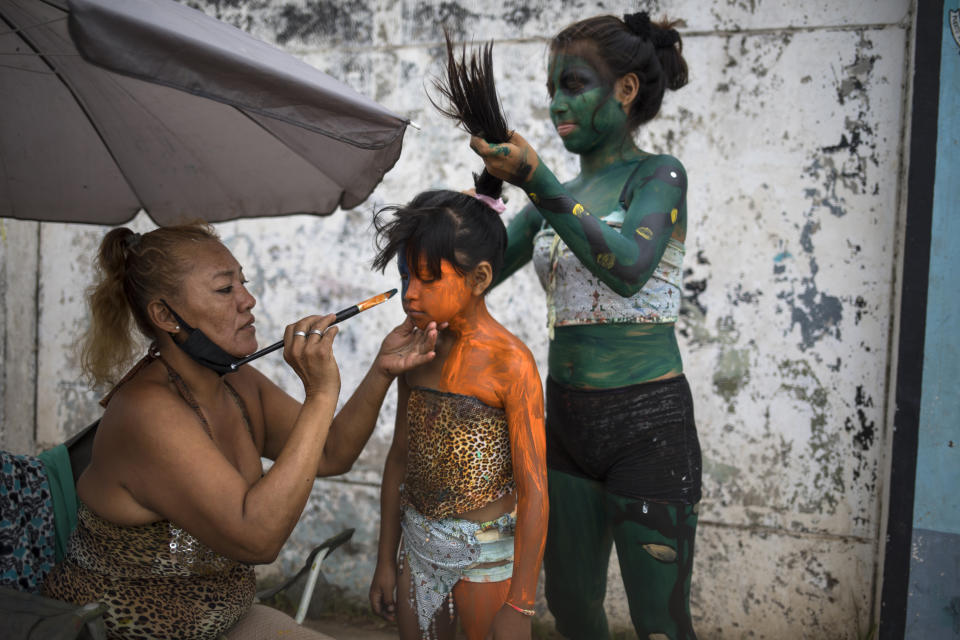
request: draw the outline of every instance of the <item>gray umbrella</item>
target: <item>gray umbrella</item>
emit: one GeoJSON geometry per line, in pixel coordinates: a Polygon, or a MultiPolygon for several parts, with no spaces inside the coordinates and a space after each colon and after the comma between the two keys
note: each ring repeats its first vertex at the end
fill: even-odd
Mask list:
{"type": "Polygon", "coordinates": [[[127,221],[142,207],[160,225],[185,217],[202,217],[210,221],[299,213],[326,214],[362,203],[398,158],[407,121],[329,76],[235,28],[170,0],[0,0],[0,216],[34,220],[86,222],[114,225],[127,221]]]}

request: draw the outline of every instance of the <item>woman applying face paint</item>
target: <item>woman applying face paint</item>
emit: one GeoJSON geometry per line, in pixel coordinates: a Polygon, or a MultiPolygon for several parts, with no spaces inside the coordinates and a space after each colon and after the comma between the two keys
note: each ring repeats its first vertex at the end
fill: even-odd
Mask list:
{"type": "Polygon", "coordinates": [[[545,560],[547,600],[560,632],[571,639],[591,639],[609,636],[603,605],[610,548],[615,543],[633,622],[639,637],[695,638],[689,611],[689,593],[701,476],[701,461],[692,403],[674,331],[681,297],[683,244],[687,230],[686,173],[676,157],[639,150],[631,133],[657,115],[666,89],[679,90],[688,79],[680,38],[672,22],[653,23],[644,12],[619,18],[604,15],[569,25],[551,41],[548,80],[551,118],[566,149],[580,156],[580,174],[561,184],[518,133],[500,144],[474,137],[470,145],[484,160],[487,171],[523,188],[532,203],[511,221],[503,279],[532,258],[547,295],[550,344],[547,395],[547,436],[551,516],[545,560]]]}
{"type": "Polygon", "coordinates": [[[102,403],[106,407],[95,436],[91,461],[77,481],[78,519],[66,557],[48,576],[43,588],[48,596],[80,604],[95,601],[108,605],[104,616],[109,638],[238,639],[281,635],[287,638],[327,638],[296,624],[290,616],[254,603],[254,564],[273,562],[300,517],[316,477],[344,473],[353,464],[373,430],[383,397],[397,373],[433,359],[436,327],[428,324],[415,334],[409,321],[388,335],[366,377],[335,418],[341,378],[331,347],[337,332],[333,315],[306,317],[285,329],[284,356],[303,382],[305,400],[299,403],[249,364],[232,371],[227,364],[257,350],[252,298],[240,265],[206,223],[162,227],[141,236],[123,227],[108,232],[101,244],[97,262],[99,279],[88,296],[92,317],[83,352],[83,367],[94,381],[117,383],[102,403]],[[133,328],[153,342],[146,356],[124,374],[124,366],[138,350],[133,328]],[[275,461],[268,471],[262,470],[262,457],[275,461]]]}

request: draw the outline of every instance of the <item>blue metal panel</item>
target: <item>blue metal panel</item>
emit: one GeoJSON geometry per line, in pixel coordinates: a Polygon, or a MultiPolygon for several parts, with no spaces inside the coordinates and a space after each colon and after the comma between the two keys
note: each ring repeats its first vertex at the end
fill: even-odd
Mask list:
{"type": "Polygon", "coordinates": [[[957,278],[960,270],[960,123],[960,1],[945,2],[941,54],[938,136],[931,243],[923,380],[918,447],[914,527],[960,535],[960,383],[960,285],[957,278]]]}
{"type": "Polygon", "coordinates": [[[960,570],[958,552],[960,545],[960,535],[915,528],[913,532],[912,547],[914,560],[911,564],[910,575],[910,596],[908,601],[905,638],[911,640],[943,640],[960,637],[960,570]]]}
{"type": "Polygon", "coordinates": [[[930,244],[929,274],[921,400],[918,432],[912,538],[905,639],[960,638],[960,384],[960,298],[957,277],[960,272],[960,136],[960,7],[957,0],[944,2],[940,65],[939,113],[930,244]]]}

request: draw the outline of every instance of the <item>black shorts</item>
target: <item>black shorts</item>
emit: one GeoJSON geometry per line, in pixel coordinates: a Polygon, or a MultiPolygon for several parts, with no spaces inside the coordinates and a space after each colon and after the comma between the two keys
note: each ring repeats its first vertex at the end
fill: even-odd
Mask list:
{"type": "Polygon", "coordinates": [[[702,461],[694,417],[692,396],[686,378],[682,375],[674,378],[611,389],[589,390],[566,387],[548,377],[546,400],[547,464],[550,469],[602,482],[608,491],[624,497],[674,503],[693,504],[700,500],[702,461]]]}

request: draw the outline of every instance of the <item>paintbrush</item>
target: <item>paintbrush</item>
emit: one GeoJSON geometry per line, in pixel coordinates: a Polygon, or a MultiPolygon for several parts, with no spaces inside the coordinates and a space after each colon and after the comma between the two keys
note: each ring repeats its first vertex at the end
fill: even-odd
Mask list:
{"type": "MultiPolygon", "coordinates": [[[[359,313],[388,300],[398,291],[395,288],[386,292],[379,294],[357,304],[341,310],[335,314],[335,319],[331,325],[339,323],[359,313]]],[[[275,351],[283,347],[284,342],[281,340],[275,343],[241,359],[229,365],[234,371],[242,365],[275,351]]]]}

